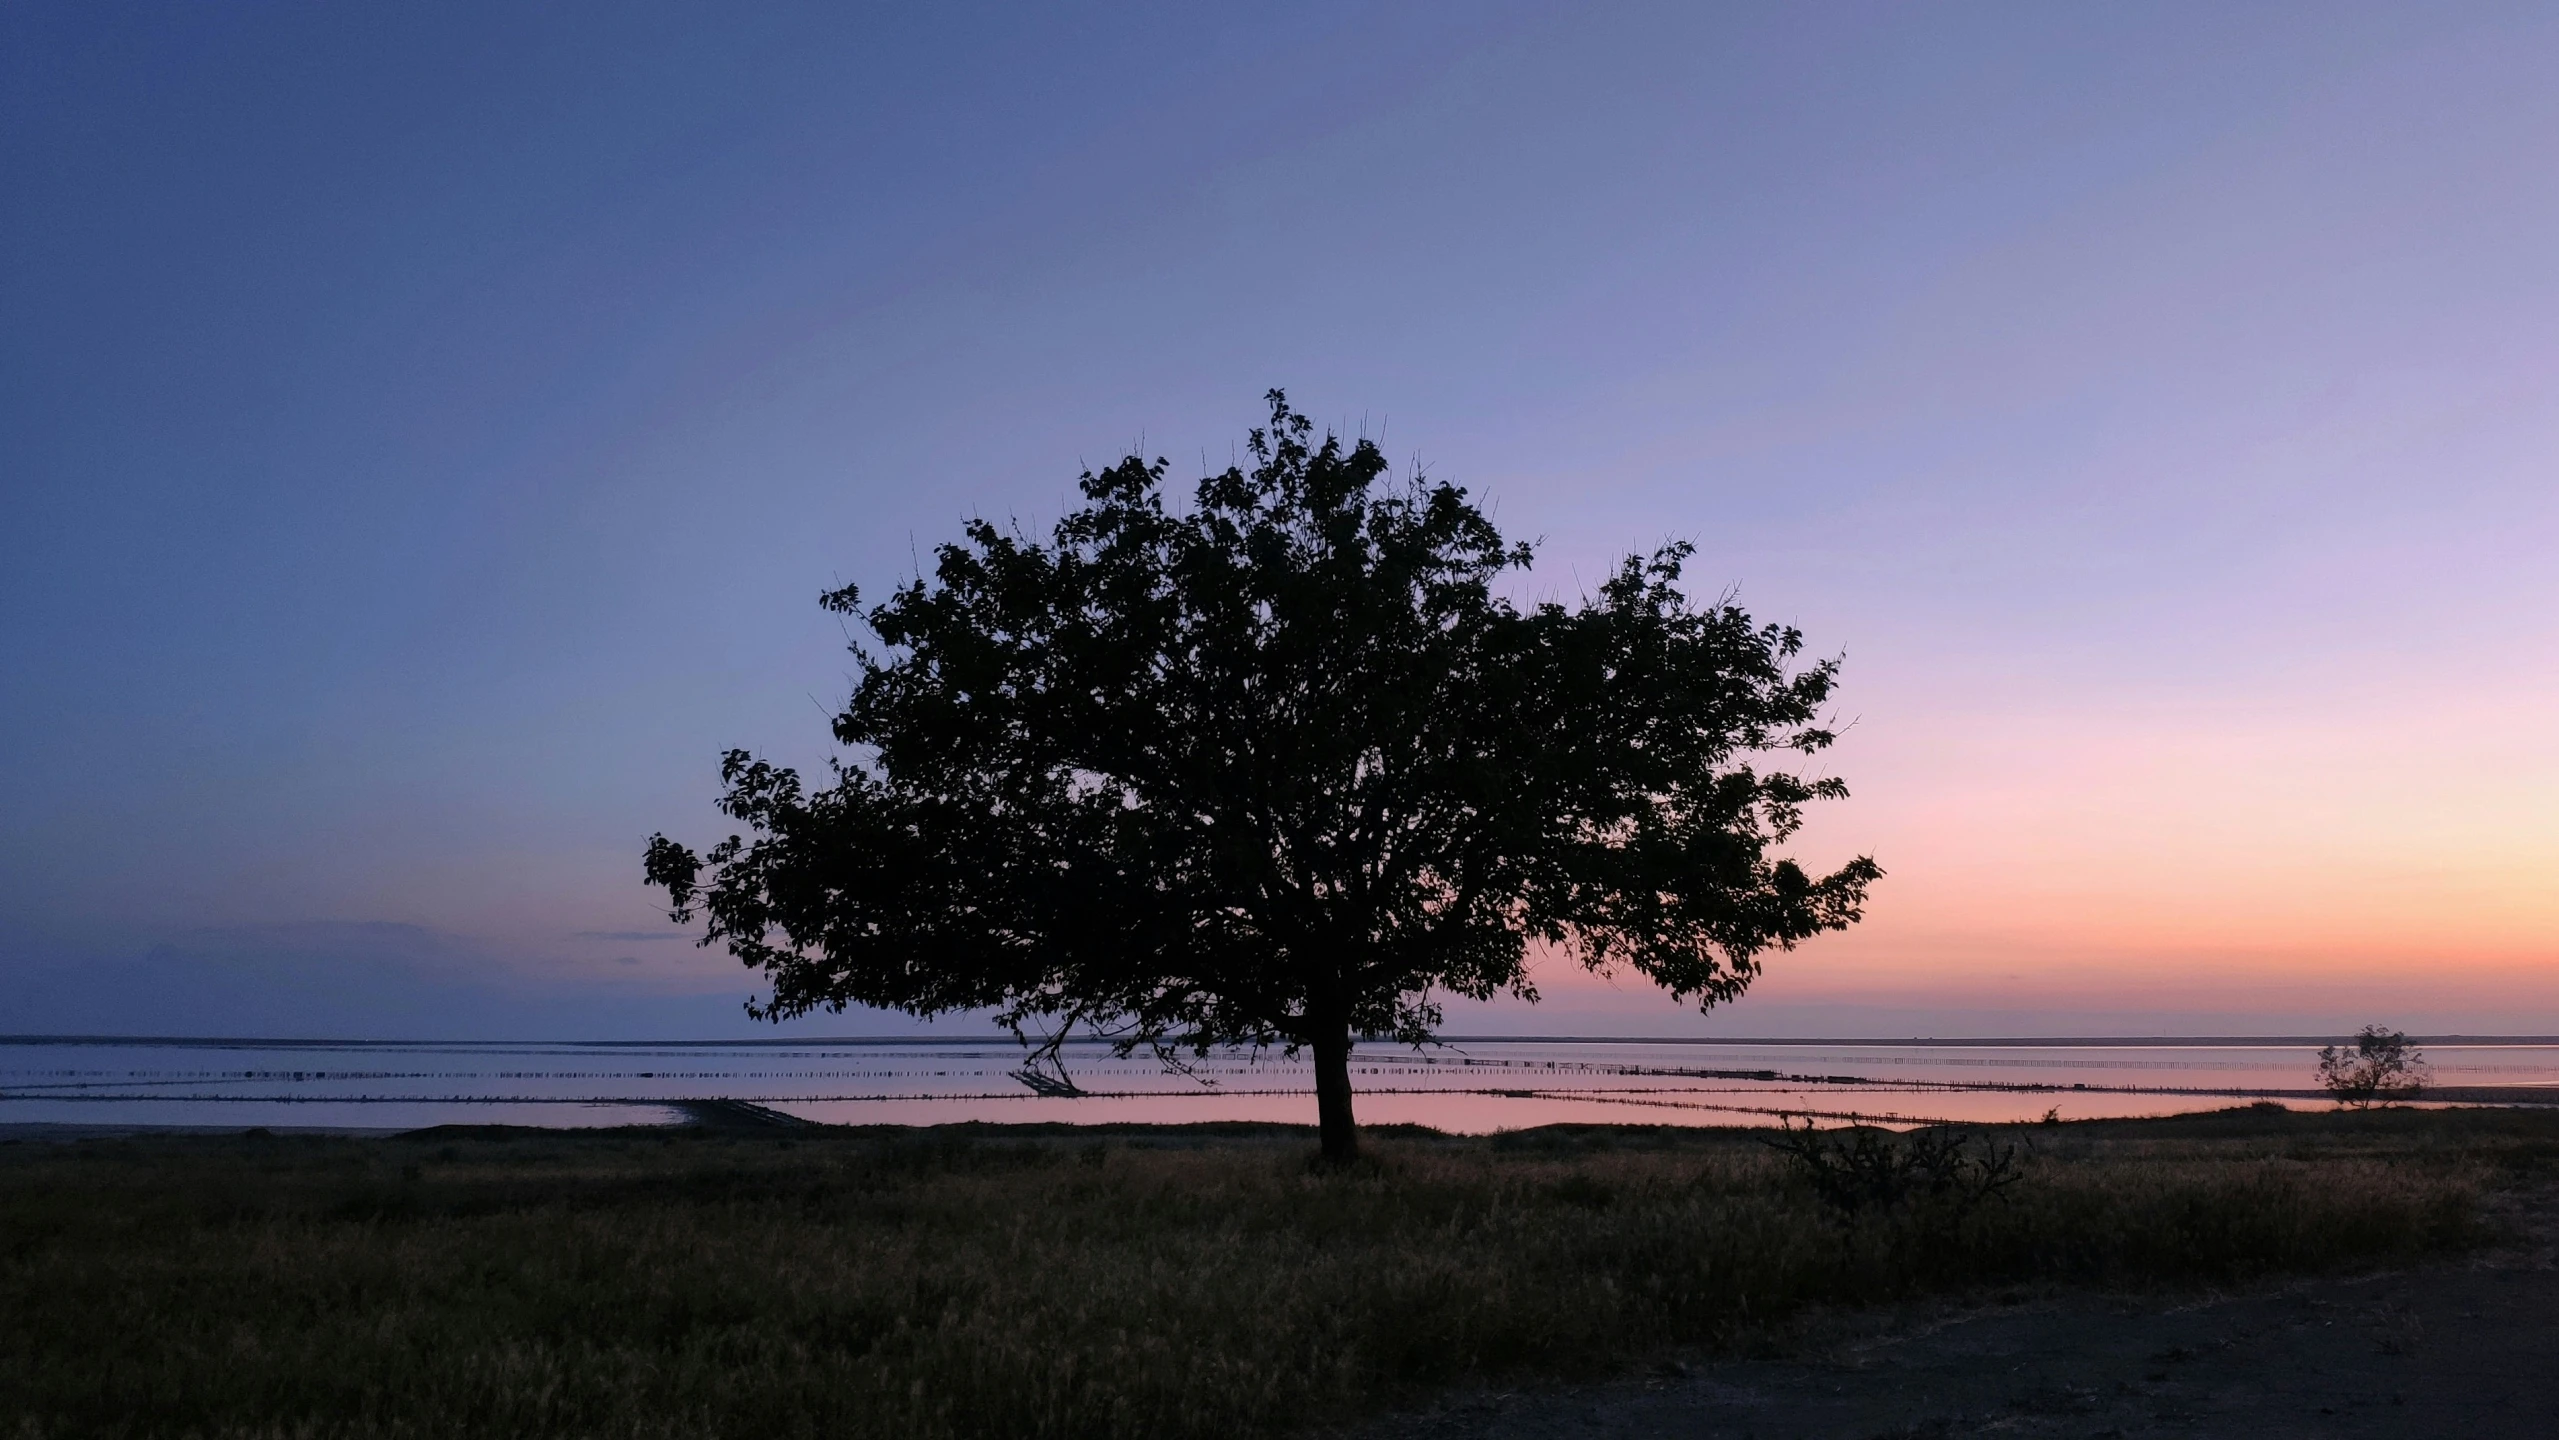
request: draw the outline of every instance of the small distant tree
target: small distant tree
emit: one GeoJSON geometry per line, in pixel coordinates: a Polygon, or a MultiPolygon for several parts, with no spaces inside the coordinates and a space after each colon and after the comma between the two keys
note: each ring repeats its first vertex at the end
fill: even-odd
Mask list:
{"type": "Polygon", "coordinates": [[[1252,465],[1203,478],[1185,510],[1164,502],[1165,461],[1132,457],[1080,481],[1084,502],[1042,544],[977,520],[918,577],[866,610],[850,586],[821,603],[866,622],[883,649],[855,648],[858,678],[833,734],[851,750],[823,789],[741,751],[725,756],[723,811],[746,826],[703,854],[657,835],[645,864],[679,924],[693,920],[771,982],[768,1018],[861,1004],[920,1014],[987,1008],[1017,1035],[1083,1030],[1169,1058],[1231,1044],[1311,1052],[1324,1154],[1342,1160],[1356,1151],[1348,1060],[1355,1039],[1429,1040],[1446,997],[1536,996],[1524,966],[1532,942],[1555,944],[1596,970],[1625,966],[1704,1008],[1741,994],[1766,952],[1854,923],[1879,868],[1862,856],[1820,877],[1775,854],[1813,800],[1846,795],[1841,781],[1763,765],[1763,755],[1812,757],[1834,741],[1820,713],[1835,684],[1836,661],[1797,665],[1802,636],[1682,592],[1683,544],[1627,560],[1581,605],[1514,606],[1493,584],[1532,559],[1451,484],[1391,481],[1377,447],[1322,437],[1273,390],[1267,427],[1249,432],[1252,465]]]}
{"type": "Polygon", "coordinates": [[[2369,1024],[2357,1033],[2352,1046],[2327,1045],[2320,1050],[2317,1071],[2319,1081],[2340,1104],[2363,1109],[2377,1102],[2415,1098],[2432,1078],[2422,1052],[2410,1045],[2404,1033],[2369,1024]]]}

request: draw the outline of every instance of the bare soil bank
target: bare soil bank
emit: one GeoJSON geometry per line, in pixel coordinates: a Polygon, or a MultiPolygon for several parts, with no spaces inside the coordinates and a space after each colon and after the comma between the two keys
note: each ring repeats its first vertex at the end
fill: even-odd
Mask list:
{"type": "Polygon", "coordinates": [[[2559,1192],[2543,1189],[2500,1197],[2510,1241],[2466,1260],[2381,1273],[2306,1279],[2247,1291],[2162,1298],[2059,1293],[1824,1317],[1765,1357],[1665,1359],[1642,1376],[1604,1385],[1470,1394],[1356,1430],[1359,1440],[1629,1440],[1850,1440],[1987,1435],[2026,1437],[2390,1437],[2394,1440],[2544,1440],[2559,1433],[2559,1192]]]}

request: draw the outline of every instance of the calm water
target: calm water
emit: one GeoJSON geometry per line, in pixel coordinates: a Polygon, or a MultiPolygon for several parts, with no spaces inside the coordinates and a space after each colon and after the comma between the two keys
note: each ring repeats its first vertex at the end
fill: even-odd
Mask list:
{"type": "MultiPolygon", "coordinates": [[[[1081,1096],[1041,1095],[1019,1075],[1024,1053],[1008,1039],[660,1044],[0,1040],[0,1123],[395,1128],[454,1122],[584,1126],[674,1121],[682,1100],[741,1099],[816,1120],[859,1123],[1313,1120],[1308,1068],[1274,1056],[1222,1055],[1176,1075],[1143,1056],[1117,1060],[1099,1046],[1070,1046],[1065,1066],[1081,1096]]],[[[2212,1108],[2311,1088],[2314,1044],[2252,1041],[1782,1042],[1462,1039],[1428,1051],[1368,1046],[1353,1059],[1362,1120],[1479,1133],[1562,1121],[1697,1124],[1771,1123],[1783,1113],[1914,1121],[2146,1115],[2212,1108]]],[[[2440,1086],[2559,1086],[2559,1044],[2546,1039],[2427,1044],[2440,1086]]]]}

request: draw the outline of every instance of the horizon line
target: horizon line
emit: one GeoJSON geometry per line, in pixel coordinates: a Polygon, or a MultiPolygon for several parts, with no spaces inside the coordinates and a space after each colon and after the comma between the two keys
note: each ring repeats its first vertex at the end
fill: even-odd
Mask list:
{"type": "MultiPolygon", "coordinates": [[[[759,1048],[801,1046],[970,1046],[1027,1042],[1021,1037],[999,1032],[977,1036],[865,1035],[724,1039],[570,1039],[461,1037],[437,1039],[322,1037],[47,1034],[0,1034],[0,1045],[181,1046],[248,1048],[369,1048],[477,1045],[508,1046],[561,1046],[596,1049],[661,1048],[759,1048]]],[[[1445,1035],[1411,1049],[1491,1044],[1584,1044],[1788,1046],[1886,1045],[1947,1048],[2091,1048],[2137,1046],[2211,1046],[2287,1047],[2332,1044],[2356,1038],[2350,1034],[2266,1035],[2159,1035],[2091,1036],[1848,1036],[1724,1037],[1574,1035],[1445,1035]]],[[[2559,1035],[2446,1033],[2405,1037],[2414,1045],[2559,1046],[2559,1035]]],[[[1117,1042],[1098,1037],[1074,1037],[1063,1043],[1075,1046],[1108,1046],[1117,1042]]],[[[1360,1044],[1405,1048],[1402,1042],[1369,1039],[1360,1044]]],[[[1240,1045],[1218,1045],[1220,1049],[1251,1048],[1240,1045]]]]}

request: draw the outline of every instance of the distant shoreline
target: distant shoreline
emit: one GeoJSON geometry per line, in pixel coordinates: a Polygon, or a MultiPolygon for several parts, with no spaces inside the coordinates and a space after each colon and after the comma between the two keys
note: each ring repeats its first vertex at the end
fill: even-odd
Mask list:
{"type": "MultiPolygon", "coordinates": [[[[1019,1043],[1013,1035],[998,1033],[974,1036],[836,1036],[650,1040],[498,1039],[481,1038],[393,1039],[57,1034],[0,1035],[0,1045],[239,1048],[402,1048],[471,1045],[506,1046],[558,1046],[604,1050],[644,1048],[739,1048],[804,1046],[937,1048],[1019,1043]]],[[[2353,1038],[2342,1034],[2309,1035],[1888,1037],[1884,1036],[1728,1037],[1568,1035],[1447,1035],[1432,1043],[1438,1047],[1515,1044],[1812,1047],[1871,1045],[1923,1048],[2105,1048],[2314,1047],[2353,1038]]],[[[2408,1035],[2412,1045],[2488,1047],[2559,1047],[2559,1035],[2438,1035],[2408,1035]]],[[[1104,1047],[1112,1042],[1079,1037],[1066,1043],[1079,1047],[1104,1047]]],[[[1365,1045],[1403,1047],[1391,1041],[1366,1041],[1365,1045]]]]}
{"type": "MultiPolygon", "coordinates": [[[[677,1098],[595,1100],[521,1096],[478,1098],[441,1098],[429,1103],[455,1105],[556,1105],[562,1107],[662,1108],[681,1117],[663,1122],[630,1121],[601,1125],[532,1125],[505,1123],[486,1128],[553,1134],[616,1129],[737,1129],[738,1117],[711,1113],[711,1107],[733,1107],[774,1117],[769,1128],[831,1132],[965,1128],[971,1130],[1174,1132],[1209,1127],[1313,1129],[1280,1120],[1134,1121],[1125,1119],[1006,1121],[974,1120],[824,1122],[773,1112],[758,1102],[677,1098]]],[[[253,1131],[282,1135],[388,1138],[448,1127],[456,1121],[419,1126],[40,1122],[0,1121],[0,1142],[184,1135],[236,1136],[253,1131]]],[[[2559,1108],[2559,1087],[2448,1087],[2391,1108],[2414,1110],[2559,1108]]],[[[2164,1091],[2120,1092],[2108,1086],[2108,1093],[2188,1094],[2199,1099],[2227,1099],[2233,1104],[2160,1116],[2086,1117],[2067,1122],[2078,1125],[2142,1122],[2244,1110],[2256,1102],[2290,1100],[2326,1105],[2334,1098],[2318,1090],[2164,1091]]],[[[187,1097],[191,1103],[213,1106],[236,1104],[356,1105],[418,1103],[413,1098],[281,1097],[187,1097]]],[[[1869,1117],[1875,1123],[1897,1126],[1912,1124],[1988,1129],[2042,1125],[2035,1119],[1921,1121],[1879,1113],[1869,1117]]],[[[1653,1124],[1637,1121],[1570,1121],[1561,1123],[1577,1129],[1754,1129],[1746,1124],[1696,1126],[1653,1124]]],[[[2034,1086],[1982,1087],[2020,1092],[2070,1093],[2069,1087],[2034,1086]]],[[[137,1097],[91,1096],[55,1098],[102,1104],[137,1097]]],[[[1790,1111],[1802,1115],[1841,1118],[1831,1111],[1790,1111]]],[[[1396,1122],[1367,1128],[1391,1130],[1416,1128],[1396,1122]]]]}

